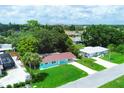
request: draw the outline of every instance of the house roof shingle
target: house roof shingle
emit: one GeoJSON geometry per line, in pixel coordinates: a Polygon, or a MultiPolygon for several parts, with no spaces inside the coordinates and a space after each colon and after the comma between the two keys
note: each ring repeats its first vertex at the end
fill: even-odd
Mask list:
{"type": "Polygon", "coordinates": [[[63,52],[65,53],[53,54],[49,55],[43,58],[42,61],[45,63],[51,61],[55,61],[65,59],[71,59],[76,58],[76,56],[70,52],[63,52]]]}

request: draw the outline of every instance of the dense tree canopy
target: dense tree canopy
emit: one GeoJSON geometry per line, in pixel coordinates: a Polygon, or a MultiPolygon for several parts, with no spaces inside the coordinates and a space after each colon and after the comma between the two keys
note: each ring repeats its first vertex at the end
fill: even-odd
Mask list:
{"type": "Polygon", "coordinates": [[[107,46],[109,44],[114,44],[118,45],[119,44],[124,43],[124,32],[110,26],[102,25],[91,25],[93,26],[89,26],[85,29],[87,30],[82,34],[82,40],[86,45],[97,46],[97,45],[100,46],[107,46]]]}
{"type": "Polygon", "coordinates": [[[53,30],[43,30],[39,32],[36,34],[37,39],[38,37],[39,45],[39,49],[41,53],[46,53],[44,52],[48,53],[53,52],[57,52],[58,51],[59,52],[66,51],[68,46],[66,45],[66,41],[68,37],[67,36],[65,33],[60,33],[59,31],[53,30]]]}
{"type": "Polygon", "coordinates": [[[34,37],[31,35],[26,36],[20,37],[17,43],[17,51],[20,52],[21,55],[24,55],[26,51],[27,52],[37,52],[38,50],[38,40],[34,37]]]}

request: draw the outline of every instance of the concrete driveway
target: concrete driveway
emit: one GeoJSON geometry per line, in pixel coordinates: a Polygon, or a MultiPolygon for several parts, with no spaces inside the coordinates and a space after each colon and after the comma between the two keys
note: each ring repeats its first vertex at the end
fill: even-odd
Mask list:
{"type": "Polygon", "coordinates": [[[4,86],[4,87],[9,84],[19,83],[20,82],[24,82],[26,80],[26,76],[29,75],[26,71],[25,73],[25,68],[20,65],[20,60],[16,60],[13,56],[14,62],[15,60],[16,67],[17,68],[13,69],[7,71],[8,75],[4,77],[1,79],[0,80],[0,86],[4,86]]]}
{"type": "Polygon", "coordinates": [[[120,64],[120,65],[115,66],[111,68],[104,70],[88,76],[84,78],[82,78],[78,80],[71,82],[62,86],[59,87],[62,88],[96,88],[100,86],[113,80],[123,75],[124,75],[124,64],[120,64]]]}
{"type": "Polygon", "coordinates": [[[94,62],[103,66],[107,68],[109,68],[119,65],[114,63],[113,63],[102,59],[98,57],[91,57],[97,61],[94,61],[94,62]]]}
{"type": "Polygon", "coordinates": [[[76,62],[72,62],[68,64],[71,64],[76,67],[88,73],[89,74],[93,74],[97,72],[97,71],[91,69],[83,65],[76,62]]]}

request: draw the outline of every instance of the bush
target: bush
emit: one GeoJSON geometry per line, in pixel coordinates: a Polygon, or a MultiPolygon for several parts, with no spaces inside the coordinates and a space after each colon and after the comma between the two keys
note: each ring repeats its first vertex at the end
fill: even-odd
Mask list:
{"type": "Polygon", "coordinates": [[[42,73],[34,74],[32,76],[32,82],[34,83],[39,81],[43,81],[48,75],[47,73],[40,72],[42,73]]]}
{"type": "Polygon", "coordinates": [[[124,44],[121,44],[117,46],[116,51],[120,53],[124,54],[124,44]]]}
{"type": "Polygon", "coordinates": [[[12,88],[12,85],[7,85],[7,88],[12,88]]]}
{"type": "Polygon", "coordinates": [[[31,80],[28,80],[24,83],[26,84],[30,84],[31,80]]]}
{"type": "Polygon", "coordinates": [[[6,71],[2,71],[2,75],[5,76],[7,75],[7,72],[6,71]]]}
{"type": "Polygon", "coordinates": [[[19,88],[19,84],[18,83],[14,83],[16,84],[13,84],[14,89],[15,88],[19,88]]]}
{"type": "Polygon", "coordinates": [[[25,86],[25,82],[20,82],[19,85],[21,87],[25,86]]]}
{"type": "Polygon", "coordinates": [[[25,82],[19,82],[21,83],[17,83],[13,84],[14,89],[15,88],[19,88],[25,86],[25,82]]]}

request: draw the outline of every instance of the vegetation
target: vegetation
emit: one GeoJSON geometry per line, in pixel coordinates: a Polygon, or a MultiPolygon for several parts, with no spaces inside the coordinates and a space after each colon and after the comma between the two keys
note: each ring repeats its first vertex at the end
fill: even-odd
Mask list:
{"type": "Polygon", "coordinates": [[[99,87],[102,88],[124,88],[124,75],[112,81],[105,84],[99,87]]]}
{"type": "Polygon", "coordinates": [[[124,31],[111,26],[105,25],[90,25],[92,26],[88,26],[86,29],[86,30],[82,35],[82,40],[86,45],[91,46],[108,46],[109,44],[113,44],[117,45],[122,44],[124,43],[124,31]]]}
{"type": "Polygon", "coordinates": [[[30,35],[28,35],[28,39],[26,35],[24,36],[19,38],[19,41],[17,43],[17,51],[22,55],[24,55],[26,51],[27,52],[37,52],[38,50],[38,45],[37,47],[38,43],[38,40],[34,37],[30,35]]]}
{"type": "Polygon", "coordinates": [[[29,67],[34,69],[39,68],[40,61],[41,63],[42,61],[38,54],[36,53],[26,52],[22,58],[22,62],[23,61],[25,65],[29,66],[29,67]]]}
{"type": "Polygon", "coordinates": [[[86,57],[79,59],[78,62],[83,65],[88,67],[94,70],[100,71],[105,69],[105,67],[103,67],[103,66],[93,62],[96,60],[89,58],[84,58],[86,57]]]}
{"type": "Polygon", "coordinates": [[[12,88],[12,85],[7,85],[7,88],[12,88]]]}
{"type": "Polygon", "coordinates": [[[103,57],[101,57],[105,60],[107,60],[111,62],[119,64],[124,63],[124,55],[120,53],[116,52],[111,52],[107,54],[103,57]]]}
{"type": "Polygon", "coordinates": [[[43,30],[35,34],[35,37],[37,37],[39,42],[39,49],[40,53],[45,53],[58,52],[62,52],[67,51],[67,48],[70,47],[66,45],[66,42],[68,39],[67,35],[65,33],[61,33],[57,31],[53,30],[43,30]]]}
{"type": "Polygon", "coordinates": [[[7,72],[6,71],[2,71],[2,75],[0,75],[0,79],[1,78],[5,76],[7,76],[7,72]]]}
{"type": "Polygon", "coordinates": [[[81,44],[75,44],[75,47],[79,50],[85,47],[85,45],[81,44]]]}
{"type": "MultiPolygon", "coordinates": [[[[68,82],[73,81],[80,78],[88,75],[87,73],[79,69],[74,67],[75,66],[69,65],[60,65],[62,66],[53,67],[55,68],[50,68],[45,70],[41,70],[40,73],[46,73],[45,77],[46,76],[42,81],[39,81],[35,83],[33,83],[33,86],[35,86],[39,88],[41,87],[46,88],[50,88],[60,86],[68,82]]],[[[38,72],[36,69],[36,73],[38,72]]]]}
{"type": "Polygon", "coordinates": [[[120,53],[123,54],[124,54],[124,44],[120,44],[116,47],[115,51],[120,53]]]}

